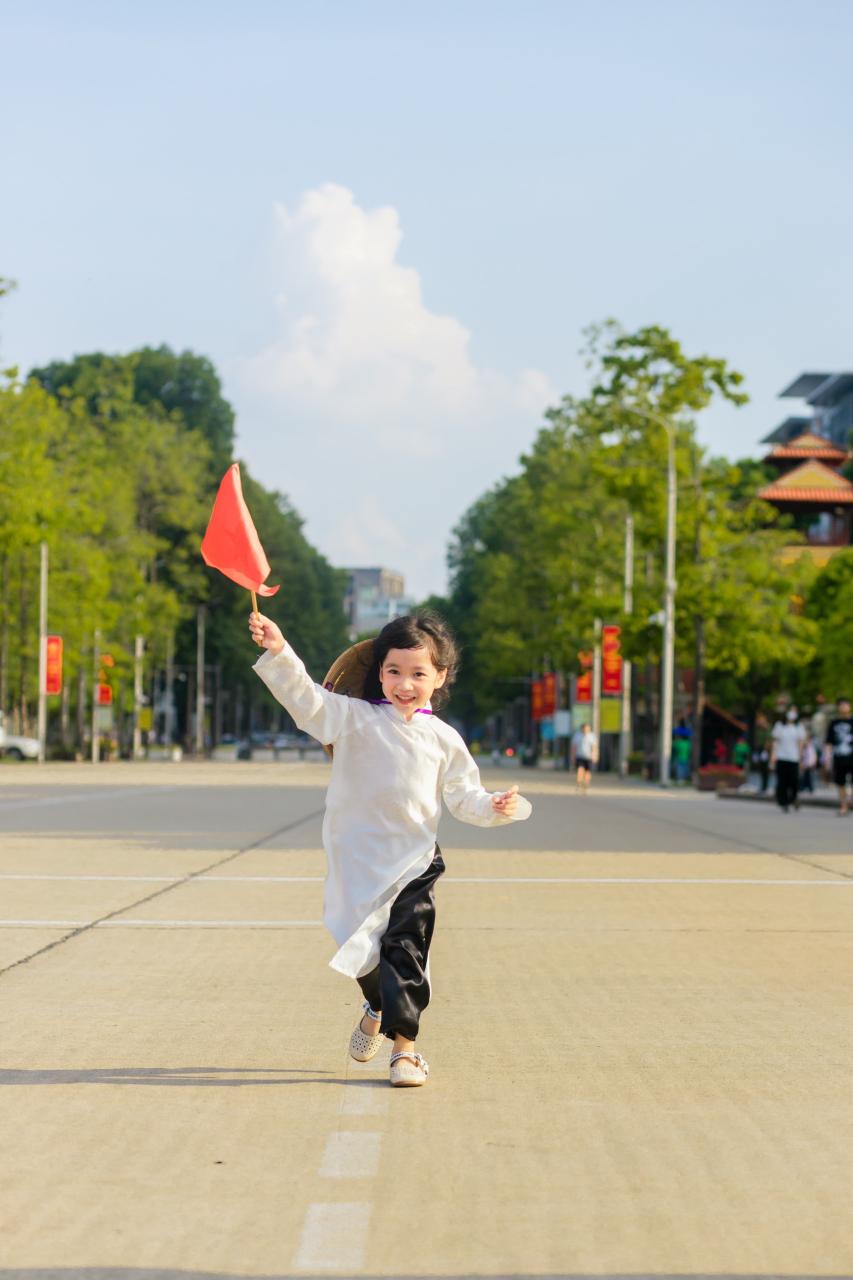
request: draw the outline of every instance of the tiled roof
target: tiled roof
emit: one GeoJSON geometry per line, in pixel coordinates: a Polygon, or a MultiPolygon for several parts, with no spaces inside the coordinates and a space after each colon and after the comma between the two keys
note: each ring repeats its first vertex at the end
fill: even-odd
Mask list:
{"type": "Polygon", "coordinates": [[[817,488],[784,486],[773,484],[759,491],[758,497],[767,501],[801,502],[816,503],[831,505],[853,505],[853,485],[847,490],[832,488],[817,488]]]}
{"type": "Polygon", "coordinates": [[[813,432],[806,431],[782,444],[778,444],[767,457],[767,461],[778,459],[815,458],[839,463],[844,461],[848,456],[846,451],[825,438],[813,432]]]}
{"type": "Polygon", "coordinates": [[[766,501],[785,502],[805,502],[815,504],[853,504],[853,484],[838,472],[821,461],[810,457],[774,482],[760,490],[758,496],[766,501]]]}

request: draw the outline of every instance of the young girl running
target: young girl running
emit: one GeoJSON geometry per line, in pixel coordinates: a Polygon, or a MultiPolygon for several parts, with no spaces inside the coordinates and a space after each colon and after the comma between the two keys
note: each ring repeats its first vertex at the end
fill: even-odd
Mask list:
{"type": "Polygon", "coordinates": [[[435,920],[434,885],[445,868],[436,840],[442,798],[456,818],[485,828],[529,817],[532,808],[515,787],[493,795],[482,788],[477,767],[459,734],[431,712],[446,697],[458,664],[457,650],[447,627],[436,615],[426,611],[389,622],[376,639],[362,699],[335,694],[313,682],[275,623],[257,612],[249,616],[252,639],[267,650],[254,666],[259,676],[301,729],[334,749],[322,834],[327,860],[323,919],[340,947],[330,963],[334,969],[357,980],[365,998],[364,1015],[352,1034],[349,1053],[358,1061],[370,1061],[386,1036],[395,1043],[389,1072],[392,1086],[423,1086],[430,1068],[415,1046],[421,1014],[430,1000],[428,956],[435,920]]]}

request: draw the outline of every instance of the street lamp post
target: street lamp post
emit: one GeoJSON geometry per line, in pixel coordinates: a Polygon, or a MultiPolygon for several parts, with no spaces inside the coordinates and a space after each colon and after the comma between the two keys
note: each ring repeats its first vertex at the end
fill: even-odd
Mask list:
{"type": "Polygon", "coordinates": [[[675,445],[675,426],[671,421],[644,408],[625,405],[626,409],[663,426],[667,434],[667,502],[663,633],[662,644],[662,675],[660,741],[660,786],[668,786],[670,782],[674,688],[675,604],[677,584],[675,574],[675,548],[677,500],[675,445]]]}
{"type": "MultiPolygon", "coordinates": [[[[622,664],[622,697],[620,731],[620,774],[625,777],[628,772],[628,758],[631,751],[631,696],[632,666],[629,659],[624,658],[622,664]]],[[[627,617],[633,610],[634,544],[634,525],[633,516],[629,511],[625,518],[624,588],[623,603],[623,611],[627,617]]]]}
{"type": "Polygon", "coordinates": [[[660,745],[661,771],[660,784],[667,787],[670,781],[674,684],[675,602],[676,587],[675,570],[676,480],[674,428],[668,423],[667,500],[667,510],[663,651],[663,676],[660,745]]]}

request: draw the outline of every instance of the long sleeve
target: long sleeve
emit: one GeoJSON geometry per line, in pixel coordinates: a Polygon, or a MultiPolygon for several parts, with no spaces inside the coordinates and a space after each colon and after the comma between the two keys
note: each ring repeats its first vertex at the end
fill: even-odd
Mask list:
{"type": "Polygon", "coordinates": [[[254,665],[254,669],[276,699],[285,707],[299,727],[325,745],[333,744],[353,727],[353,701],[349,698],[329,691],[312,681],[302,662],[287,642],[278,655],[265,652],[254,665]]]}
{"type": "Polygon", "coordinates": [[[449,744],[449,757],[442,783],[443,798],[449,810],[457,819],[475,825],[486,827],[505,825],[510,822],[526,820],[532,812],[532,806],[526,798],[518,796],[515,817],[509,818],[495,811],[492,806],[493,793],[486,791],[482,786],[477,766],[461,739],[454,735],[457,740],[449,744]]]}

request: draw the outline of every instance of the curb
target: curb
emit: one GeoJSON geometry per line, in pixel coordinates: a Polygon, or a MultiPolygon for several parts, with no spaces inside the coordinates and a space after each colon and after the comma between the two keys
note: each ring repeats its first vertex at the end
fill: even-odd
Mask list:
{"type": "MultiPolygon", "coordinates": [[[[768,793],[743,793],[733,789],[719,789],[716,794],[718,798],[772,804],[776,803],[774,794],[768,793]]],[[[801,793],[799,797],[800,807],[810,807],[834,809],[838,809],[839,803],[837,797],[832,796],[810,795],[805,796],[801,793]]]]}

